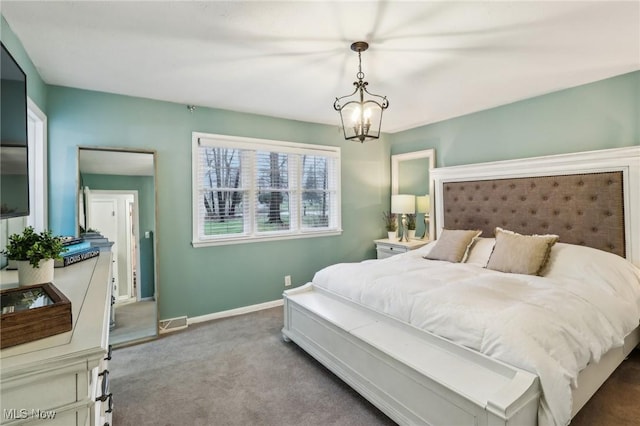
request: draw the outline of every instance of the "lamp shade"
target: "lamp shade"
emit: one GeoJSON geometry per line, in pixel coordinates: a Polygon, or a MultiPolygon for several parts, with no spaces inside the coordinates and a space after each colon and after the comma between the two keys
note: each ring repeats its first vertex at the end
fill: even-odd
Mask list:
{"type": "Polygon", "coordinates": [[[402,194],[400,195],[392,195],[391,205],[391,209],[392,213],[403,214],[415,214],[415,195],[408,195],[402,194]]]}
{"type": "Polygon", "coordinates": [[[430,212],[430,198],[429,194],[424,196],[420,196],[416,197],[417,211],[419,213],[426,213],[430,212]]]}

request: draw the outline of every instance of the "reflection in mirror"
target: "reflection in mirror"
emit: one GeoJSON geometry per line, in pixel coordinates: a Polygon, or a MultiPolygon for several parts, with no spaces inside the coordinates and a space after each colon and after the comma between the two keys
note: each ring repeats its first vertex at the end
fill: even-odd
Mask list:
{"type": "Polygon", "coordinates": [[[151,151],[133,151],[80,147],[78,153],[79,184],[78,199],[78,224],[80,236],[84,233],[97,232],[115,244],[111,247],[113,258],[112,268],[114,302],[112,313],[112,322],[109,341],[113,346],[158,336],[157,292],[156,287],[155,233],[156,227],[155,153],[151,151]]]}
{"type": "MultiPolygon", "coordinates": [[[[418,197],[431,196],[433,193],[433,182],[430,175],[430,171],[435,167],[435,149],[429,149],[409,153],[392,155],[391,175],[392,181],[392,195],[399,194],[410,194],[418,197]]],[[[428,203],[427,213],[424,213],[422,208],[425,204],[425,198],[416,198],[420,205],[417,205],[416,224],[416,236],[429,238],[429,235],[434,235],[433,202],[428,203]],[[428,233],[425,236],[425,214],[427,218],[428,233]]]]}

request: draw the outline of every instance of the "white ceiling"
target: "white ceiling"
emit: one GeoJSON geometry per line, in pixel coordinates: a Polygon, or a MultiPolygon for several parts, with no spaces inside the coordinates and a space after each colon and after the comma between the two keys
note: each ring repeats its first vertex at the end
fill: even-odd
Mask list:
{"type": "Polygon", "coordinates": [[[387,96],[391,104],[383,119],[383,131],[391,133],[640,69],[640,2],[588,1],[415,2],[397,1],[251,1],[108,1],[2,1],[2,14],[22,43],[46,83],[148,98],[337,125],[340,119],[332,106],[335,97],[350,93],[357,69],[357,55],[348,48],[353,41],[364,40],[370,43],[369,51],[363,53],[363,69],[371,92],[387,96]]]}

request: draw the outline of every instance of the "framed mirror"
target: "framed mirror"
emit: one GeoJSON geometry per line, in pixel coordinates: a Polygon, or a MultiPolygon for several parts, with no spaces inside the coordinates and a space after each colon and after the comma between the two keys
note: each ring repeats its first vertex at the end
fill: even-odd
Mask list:
{"type": "Polygon", "coordinates": [[[79,235],[97,233],[114,243],[111,248],[113,259],[112,268],[114,301],[109,342],[114,346],[156,337],[158,333],[158,307],[156,251],[156,170],[155,151],[131,150],[91,147],[78,147],[78,210],[77,219],[79,235]]]}
{"type": "Polygon", "coordinates": [[[430,172],[435,166],[435,149],[425,150],[393,155],[391,157],[391,190],[392,195],[401,194],[410,194],[419,197],[429,196],[428,208],[424,208],[424,198],[417,198],[416,219],[416,232],[417,238],[423,238],[425,231],[425,215],[427,215],[428,238],[433,238],[435,227],[433,209],[434,184],[430,172]]]}

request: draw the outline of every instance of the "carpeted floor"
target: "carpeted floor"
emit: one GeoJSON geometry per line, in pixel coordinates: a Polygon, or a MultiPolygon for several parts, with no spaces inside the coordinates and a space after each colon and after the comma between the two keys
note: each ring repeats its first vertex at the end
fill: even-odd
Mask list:
{"type": "MultiPolygon", "coordinates": [[[[395,425],[392,421],[293,343],[284,343],[281,338],[282,308],[274,308],[254,313],[195,325],[183,331],[165,335],[154,341],[115,350],[110,366],[111,389],[114,395],[114,410],[113,423],[120,426],[133,425],[244,425],[312,426],[345,425],[395,425]]],[[[572,422],[572,426],[628,426],[640,424],[640,351],[636,350],[603,386],[572,422]]]]}

